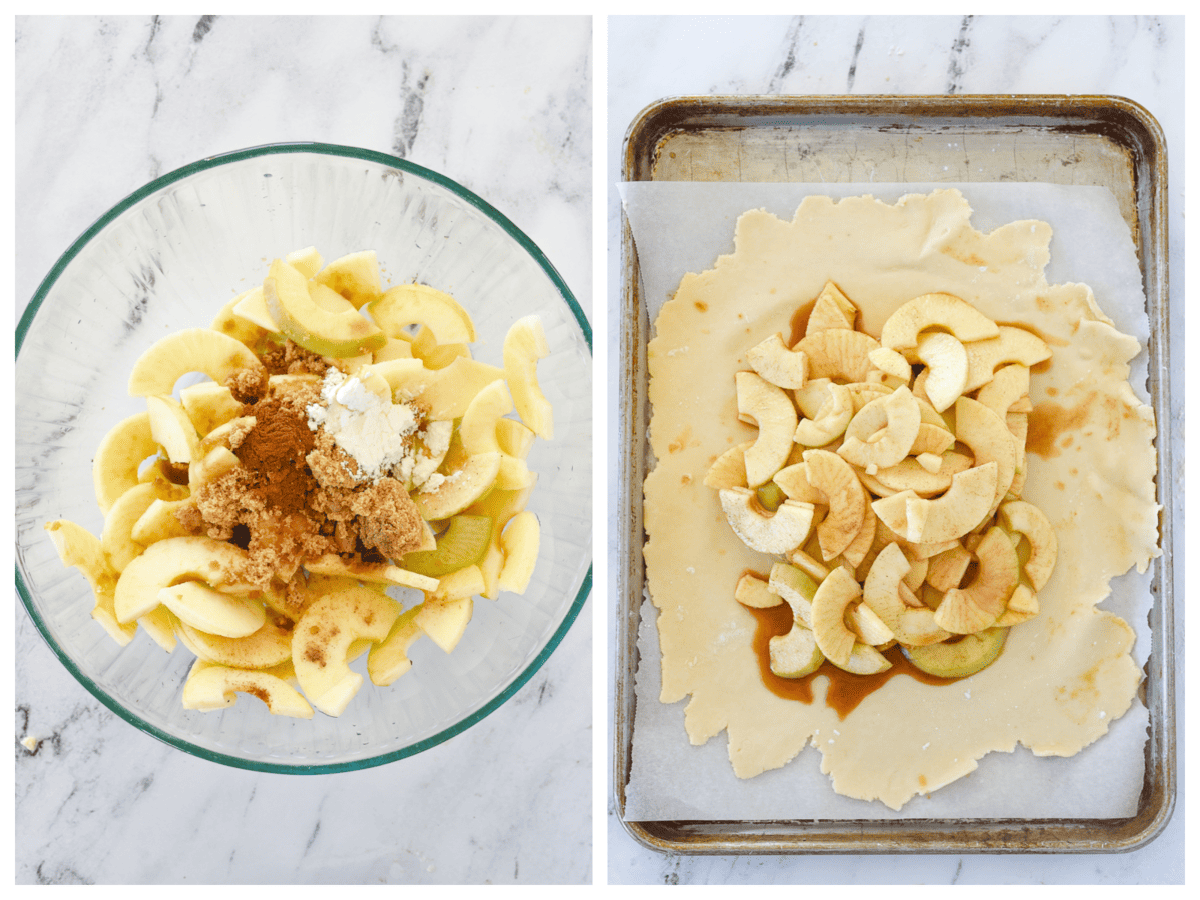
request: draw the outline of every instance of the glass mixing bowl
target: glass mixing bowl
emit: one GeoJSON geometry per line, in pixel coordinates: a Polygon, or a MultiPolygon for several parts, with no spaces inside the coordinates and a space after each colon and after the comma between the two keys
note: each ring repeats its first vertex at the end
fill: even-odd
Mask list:
{"type": "MultiPolygon", "coordinates": [[[[541,251],[501,213],[448,178],[406,161],[362,149],[307,143],[257,147],[206,159],[156,179],[116,205],[77,240],[48,273],[18,325],[16,372],[16,585],[29,614],[54,653],[87,690],[124,720],[181,750],[223,764],[275,773],[324,773],[369,767],[413,755],[456,735],[497,709],[536,672],[575,621],[591,586],[591,329],[575,298],[541,251]],[[418,280],[450,292],[473,316],[480,340],[471,348],[476,358],[500,366],[503,337],[513,320],[534,313],[541,317],[551,353],[538,363],[538,379],[554,410],[555,437],[536,441],[527,463],[540,477],[528,503],[541,522],[541,547],[533,579],[523,595],[502,592],[497,601],[476,598],[473,618],[454,653],[445,654],[427,639],[410,648],[414,668],[387,688],[365,683],[342,716],[301,720],[271,715],[263,703],[241,694],[236,705],[213,713],[183,710],[180,690],[194,657],[181,645],[168,655],[141,628],[132,643],[120,648],[90,616],[94,596],[82,573],[64,567],[42,526],[53,519],[70,519],[99,536],[104,519],[96,504],[91,469],[94,451],[110,427],[145,406],[126,392],[132,362],[157,339],[176,329],[209,325],[223,303],[263,278],[272,259],[311,244],[329,260],[360,249],[376,249],[386,285],[418,280]]],[[[365,655],[351,666],[365,674],[365,655]]]]}

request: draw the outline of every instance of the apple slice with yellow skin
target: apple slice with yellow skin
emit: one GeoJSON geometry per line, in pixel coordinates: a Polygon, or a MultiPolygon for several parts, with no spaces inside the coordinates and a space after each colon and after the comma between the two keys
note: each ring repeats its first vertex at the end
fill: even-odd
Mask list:
{"type": "Polygon", "coordinates": [[[368,307],[368,311],[376,323],[392,336],[397,336],[411,325],[422,325],[429,329],[438,344],[472,343],[477,339],[475,329],[470,316],[451,295],[426,285],[404,284],[389,289],[368,307]]]}
{"type": "Polygon", "coordinates": [[[446,653],[452,652],[461,639],[473,614],[473,597],[456,598],[436,596],[431,596],[419,607],[415,619],[418,626],[446,653]]]}
{"type": "Polygon", "coordinates": [[[234,668],[257,669],[268,669],[282,664],[291,659],[293,630],[291,621],[270,614],[263,627],[249,636],[238,638],[229,638],[202,632],[176,617],[178,633],[181,641],[200,658],[234,668]]]}
{"type": "Polygon", "coordinates": [[[499,452],[501,463],[494,487],[501,489],[519,489],[529,482],[530,472],[523,459],[508,454],[501,448],[498,437],[498,426],[503,416],[512,411],[513,405],[511,397],[503,381],[494,381],[479,391],[468,406],[462,418],[459,428],[459,434],[464,451],[469,455],[499,452]]]}
{"type": "Polygon", "coordinates": [[[241,416],[242,403],[234,399],[230,387],[212,382],[202,382],[180,389],[180,402],[195,430],[201,436],[206,435],[215,428],[241,416]]]}
{"type": "MultiPolygon", "coordinates": [[[[210,327],[214,330],[235,338],[252,350],[265,342],[276,329],[263,327],[259,324],[237,314],[235,310],[238,305],[251,292],[247,291],[232,298],[215,315],[210,327]]],[[[257,288],[261,293],[261,287],[257,288]]]]}
{"type": "Polygon", "coordinates": [[[289,252],[283,259],[299,271],[307,278],[312,278],[321,270],[323,263],[323,256],[314,245],[304,248],[289,252]]]}
{"type": "Polygon", "coordinates": [[[338,313],[329,312],[313,300],[308,287],[308,280],[296,269],[279,259],[272,263],[269,274],[263,283],[264,296],[268,310],[279,326],[281,332],[297,344],[320,355],[336,358],[348,358],[371,352],[383,346],[387,339],[385,333],[354,309],[338,313]]]}
{"type": "Polygon", "coordinates": [[[128,564],[117,581],[114,602],[119,621],[129,623],[159,606],[158,590],[185,580],[202,580],[213,586],[231,581],[246,558],[245,552],[234,545],[204,537],[177,537],[158,542],[147,547],[146,551],[128,564]]]}
{"type": "Polygon", "coordinates": [[[180,403],[169,396],[152,395],[145,398],[150,420],[151,432],[157,444],[162,447],[171,462],[177,464],[191,464],[196,458],[196,454],[199,444],[199,437],[193,424],[180,403]]]}
{"type": "Polygon", "coordinates": [[[118,574],[109,565],[103,553],[99,539],[77,524],[68,520],[56,520],[48,523],[44,527],[64,565],[77,568],[85,577],[93,589],[94,601],[92,616],[119,645],[124,646],[132,641],[137,631],[137,622],[122,623],[117,619],[114,606],[114,595],[118,574]]]}
{"type": "Polygon", "coordinates": [[[217,591],[198,581],[190,581],[163,588],[158,593],[159,601],[177,617],[200,631],[219,636],[233,638],[247,637],[262,628],[266,621],[266,612],[262,604],[247,597],[232,595],[217,591]]]}
{"type": "Polygon", "coordinates": [[[149,413],[142,411],[124,419],[112,427],[101,441],[93,461],[93,481],[97,502],[102,512],[106,513],[115,501],[130,488],[139,483],[138,472],[141,463],[157,453],[157,444],[151,431],[149,413]]]}
{"type": "Polygon", "coordinates": [[[541,320],[536,314],[520,318],[510,326],[503,344],[504,373],[517,411],[522,421],[540,437],[550,440],[553,436],[553,410],[539,385],[536,369],[538,361],[550,354],[541,320]]]}
{"type": "Polygon", "coordinates": [[[503,590],[523,595],[527,588],[536,564],[540,541],[540,526],[538,518],[532,511],[525,510],[510,518],[501,535],[501,545],[504,552],[504,562],[499,574],[499,587],[503,590]]]}
{"type": "Polygon", "coordinates": [[[293,630],[291,656],[302,691],[315,708],[331,716],[340,715],[361,686],[364,677],[349,668],[346,661],[351,644],[360,637],[379,642],[387,637],[400,612],[399,604],[385,595],[367,588],[356,587],[323,596],[307,608],[293,630]]]}
{"type": "Polygon", "coordinates": [[[382,584],[409,587],[424,591],[437,590],[438,579],[385,563],[349,563],[336,554],[330,553],[306,562],[303,567],[313,574],[340,576],[382,584]]]}
{"type": "Polygon", "coordinates": [[[131,488],[114,503],[105,517],[105,524],[100,537],[101,547],[112,569],[119,573],[136,557],[144,551],[146,545],[136,540],[133,536],[135,525],[153,502],[157,500],[179,500],[187,496],[188,492],[184,487],[157,481],[139,484],[131,488]]]}
{"type": "Polygon", "coordinates": [[[1020,580],[1016,551],[1008,535],[999,526],[992,526],[985,534],[974,551],[979,567],[975,577],[967,586],[947,590],[934,615],[935,620],[940,627],[955,634],[968,634],[980,631],[996,622],[1020,580]]]}
{"type": "Polygon", "coordinates": [[[269,335],[277,335],[281,333],[278,322],[267,307],[262,285],[258,285],[238,297],[232,309],[233,314],[251,323],[269,335]]]}
{"type": "Polygon", "coordinates": [[[847,626],[844,618],[848,607],[862,596],[861,587],[851,574],[841,567],[835,567],[819,585],[812,599],[812,628],[817,644],[828,660],[842,668],[849,663],[850,655],[856,641],[856,636],[847,626]]]}
{"type": "Polygon", "coordinates": [[[793,437],[798,421],[796,410],[786,392],[754,372],[741,371],[735,375],[738,414],[740,420],[757,425],[758,433],[753,445],[743,453],[748,487],[757,487],[767,481],[786,464],[793,442],[793,437]]]}
{"type": "Polygon", "coordinates": [[[183,375],[192,372],[201,372],[221,384],[235,371],[246,368],[261,370],[263,365],[256,355],[239,340],[209,328],[191,328],[174,332],[158,340],[135,361],[128,384],[130,396],[172,395],[176,381],[183,375]]]}
{"type": "Polygon", "coordinates": [[[743,605],[752,608],[770,608],[779,605],[783,602],[782,597],[771,591],[768,582],[750,573],[745,573],[739,580],[735,589],[735,599],[743,605]]]}
{"type": "Polygon", "coordinates": [[[501,452],[496,451],[468,456],[463,466],[450,474],[437,487],[430,490],[423,488],[416,493],[414,500],[423,518],[428,521],[445,519],[462,511],[485,495],[494,485],[501,466],[501,452]]]}
{"type": "Polygon", "coordinates": [[[346,298],[357,310],[380,297],[382,289],[380,272],[376,252],[372,250],[364,250],[351,253],[335,259],[311,277],[315,282],[331,289],[346,298]]]}
{"type": "Polygon", "coordinates": [[[250,694],[263,701],[272,714],[296,718],[311,719],[313,715],[312,707],[286,680],[265,671],[237,669],[196,660],[182,690],[182,704],[185,709],[207,711],[229,707],[235,703],[237,693],[250,694]]]}
{"type": "Polygon", "coordinates": [[[407,655],[408,650],[423,633],[416,621],[420,606],[404,611],[396,620],[388,634],[382,641],[371,646],[367,664],[369,677],[374,684],[381,686],[390,685],[412,668],[412,662],[407,655]]]}
{"type": "Polygon", "coordinates": [[[428,576],[439,578],[459,569],[477,564],[486,551],[491,539],[493,523],[490,517],[461,514],[452,517],[446,530],[437,539],[436,550],[406,554],[402,562],[405,569],[428,576]]]}
{"type": "Polygon", "coordinates": [[[919,647],[904,647],[903,651],[913,665],[931,675],[948,678],[963,678],[974,674],[994,662],[1004,647],[1008,633],[1008,628],[993,627],[974,634],[969,634],[956,641],[937,643],[919,647]]]}

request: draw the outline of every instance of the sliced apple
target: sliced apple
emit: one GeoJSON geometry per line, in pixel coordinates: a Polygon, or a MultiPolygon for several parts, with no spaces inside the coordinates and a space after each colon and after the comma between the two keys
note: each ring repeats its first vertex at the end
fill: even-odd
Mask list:
{"type": "Polygon", "coordinates": [[[875,612],[899,642],[909,645],[922,645],[950,638],[950,633],[938,626],[930,609],[905,602],[901,593],[905,585],[905,578],[913,566],[898,544],[889,544],[876,556],[863,583],[863,603],[875,612]]]}
{"type": "Polygon", "coordinates": [[[843,434],[854,414],[853,398],[846,386],[831,382],[826,386],[827,397],[815,411],[815,415],[798,421],[793,433],[793,439],[796,443],[811,447],[822,447],[828,445],[843,434]]]}
{"type": "Polygon", "coordinates": [[[538,381],[536,369],[538,361],[550,353],[543,326],[539,316],[531,315],[519,319],[510,326],[503,344],[504,373],[517,411],[522,421],[540,437],[550,440],[553,436],[553,409],[543,392],[538,381]]]}
{"type": "Polygon", "coordinates": [[[271,673],[259,670],[235,669],[198,660],[192,669],[182,691],[182,704],[185,709],[207,711],[225,708],[235,703],[237,693],[249,694],[263,701],[274,715],[308,719],[313,717],[312,707],[287,681],[271,673]]]}
{"type": "Polygon", "coordinates": [[[137,622],[122,623],[117,619],[114,604],[114,595],[118,574],[107,562],[99,539],[81,526],[68,520],[57,520],[47,523],[44,527],[64,565],[77,568],[86,578],[93,589],[94,601],[92,616],[119,645],[125,646],[135,637],[137,629],[137,622]]]}
{"type": "Polygon", "coordinates": [[[858,309],[833,282],[828,281],[815,301],[809,316],[806,328],[806,335],[831,328],[842,329],[853,329],[858,313],[858,309]]]}
{"type": "Polygon", "coordinates": [[[1002,650],[1008,635],[1008,628],[994,627],[975,634],[969,634],[954,642],[944,642],[917,647],[904,647],[903,651],[914,666],[932,675],[947,678],[962,678],[975,674],[994,662],[1002,650]]]}
{"type": "Polygon", "coordinates": [[[880,521],[899,536],[910,542],[934,545],[941,542],[957,540],[983,522],[990,510],[996,483],[996,462],[989,462],[954,475],[946,493],[934,499],[922,498],[912,491],[905,491],[873,501],[872,506],[880,521]]]}
{"type": "Polygon", "coordinates": [[[812,526],[813,505],[790,500],[784,501],[774,513],[769,515],[763,511],[757,501],[755,493],[750,488],[726,488],[719,492],[722,508],[731,527],[741,540],[751,549],[766,553],[783,553],[803,543],[812,526]]]}
{"type": "Polygon", "coordinates": [[[425,591],[437,590],[438,579],[386,563],[352,563],[335,554],[331,553],[306,561],[303,566],[308,572],[320,575],[339,576],[377,584],[407,587],[425,591]]]}
{"type": "Polygon", "coordinates": [[[792,630],[783,635],[773,636],[768,643],[770,669],[775,675],[785,678],[801,678],[817,670],[824,661],[824,656],[816,641],[815,636],[810,630],[799,624],[793,624],[792,630]]]}
{"type": "Polygon", "coordinates": [[[222,383],[235,371],[247,368],[259,370],[263,367],[257,356],[239,340],[208,328],[191,328],[174,332],[158,340],[135,361],[128,384],[130,396],[172,395],[176,381],[183,375],[192,372],[204,373],[217,382],[222,383]]]}
{"type": "Polygon", "coordinates": [[[929,332],[919,336],[914,353],[915,358],[926,365],[923,384],[925,393],[934,409],[940,413],[949,408],[962,394],[966,386],[968,371],[967,354],[963,344],[954,336],[945,332],[929,332]]]}
{"type": "Polygon", "coordinates": [[[870,402],[855,415],[847,427],[845,439],[837,452],[845,461],[864,468],[873,475],[873,469],[896,465],[908,455],[916,440],[921,422],[920,409],[909,388],[903,386],[885,396],[870,402]]]}
{"type": "Polygon", "coordinates": [[[947,590],[935,614],[935,620],[940,627],[952,633],[961,634],[975,633],[991,625],[998,619],[1019,581],[1019,571],[1016,551],[1006,532],[993,525],[984,535],[974,552],[978,565],[976,576],[967,586],[947,590]]]}
{"type": "Polygon", "coordinates": [[[177,537],[154,543],[126,566],[117,583],[114,599],[116,613],[120,622],[129,623],[146,614],[159,605],[158,590],[186,580],[201,580],[215,586],[232,581],[246,559],[246,553],[234,545],[204,537],[177,537]]]}
{"type": "Polygon", "coordinates": [[[797,425],[797,414],[787,394],[780,388],[770,383],[756,373],[743,371],[736,374],[736,388],[739,419],[758,425],[758,435],[753,445],[744,452],[744,459],[748,487],[756,487],[768,481],[786,462],[792,446],[792,437],[797,425]]]}
{"type": "Polygon", "coordinates": [[[278,258],[272,264],[268,275],[263,284],[264,299],[271,315],[278,324],[281,332],[297,344],[320,355],[336,358],[349,358],[373,351],[383,346],[388,339],[384,332],[353,308],[339,313],[330,312],[314,301],[308,287],[308,280],[297,270],[278,258]]]}
{"type": "Polygon", "coordinates": [[[276,335],[280,333],[278,322],[267,307],[262,285],[258,285],[238,297],[231,311],[237,316],[253,324],[267,334],[276,335]]]}
{"type": "Polygon", "coordinates": [[[898,351],[887,347],[880,347],[871,351],[868,355],[870,362],[882,373],[901,380],[906,384],[912,379],[912,367],[908,359],[898,351]]]}
{"type": "Polygon", "coordinates": [[[120,421],[108,431],[98,447],[93,462],[93,481],[97,502],[102,512],[106,513],[115,501],[130,488],[139,483],[138,471],[142,462],[157,453],[157,444],[151,430],[149,412],[142,411],[120,421]]]}
{"type": "Polygon", "coordinates": [[[820,583],[812,599],[812,628],[817,644],[827,659],[841,668],[848,663],[857,637],[845,624],[847,608],[862,596],[861,586],[848,571],[840,567],[835,567],[827,578],[820,583]]]}
{"type": "Polygon", "coordinates": [[[376,252],[372,250],[351,253],[334,260],[311,277],[316,283],[326,286],[341,295],[357,309],[377,299],[381,293],[381,277],[376,252]]]}
{"type": "Polygon", "coordinates": [[[136,524],[149,507],[157,500],[178,500],[187,495],[187,488],[156,480],[136,485],[124,493],[108,511],[100,538],[101,547],[111,568],[119,573],[136,557],[144,551],[146,545],[137,540],[133,534],[136,524]]]}
{"type": "Polygon", "coordinates": [[[969,371],[964,393],[969,393],[982,387],[991,381],[997,368],[1005,364],[1019,364],[1028,368],[1050,358],[1051,352],[1045,341],[1026,329],[1014,326],[999,326],[999,334],[992,338],[964,343],[968,355],[969,371]]]}
{"type": "Polygon", "coordinates": [[[524,510],[511,518],[501,532],[501,546],[504,553],[504,561],[498,577],[499,587],[503,590],[523,595],[527,588],[536,564],[540,541],[540,526],[538,518],[532,511],[524,510]]]}
{"type": "Polygon", "coordinates": [[[362,684],[363,676],[347,666],[347,655],[353,642],[359,638],[380,642],[387,637],[400,612],[399,604],[385,595],[365,587],[354,587],[323,596],[308,607],[293,629],[292,658],[301,689],[314,707],[331,716],[340,716],[362,684]]]}
{"type": "Polygon", "coordinates": [[[194,461],[199,442],[199,437],[190,419],[180,403],[169,396],[152,395],[145,398],[150,419],[151,432],[157,444],[161,446],[171,462],[177,464],[189,464],[194,461]]]}
{"type": "Polygon", "coordinates": [[[1025,537],[1031,549],[1023,570],[1035,592],[1043,589],[1051,576],[1057,561],[1057,538],[1049,520],[1040,508],[1025,501],[1007,501],[999,507],[999,518],[1004,527],[1025,537]]]}
{"type": "Polygon", "coordinates": [[[772,566],[769,576],[768,587],[771,592],[779,595],[792,609],[794,621],[811,630],[813,625],[812,602],[821,582],[819,582],[795,566],[785,563],[777,563],[772,566]]]}
{"type": "Polygon", "coordinates": [[[201,436],[206,435],[215,428],[241,416],[242,403],[234,399],[230,388],[215,382],[207,381],[188,386],[180,390],[180,402],[196,433],[201,436]]]}
{"type": "Polygon", "coordinates": [[[445,519],[462,511],[485,495],[494,485],[501,466],[501,452],[496,451],[468,456],[462,467],[451,473],[436,487],[428,490],[423,488],[413,496],[422,517],[428,521],[445,519]]]}
{"type": "Polygon", "coordinates": [[[1014,441],[1005,421],[985,405],[968,397],[961,397],[955,404],[955,429],[958,440],[969,448],[974,456],[976,467],[994,461],[997,467],[997,479],[993,494],[991,509],[995,510],[1011,487],[1015,472],[1017,460],[1014,441]]]}
{"type": "Polygon", "coordinates": [[[201,631],[220,636],[232,638],[247,637],[263,627],[266,621],[266,613],[262,603],[243,596],[231,595],[217,591],[198,581],[189,581],[160,589],[158,596],[159,602],[181,620],[201,631]]]}
{"type": "Polygon", "coordinates": [[[979,388],[975,398],[994,412],[1002,419],[1022,401],[1028,402],[1030,379],[1029,367],[1018,364],[1010,364],[1001,367],[995,371],[991,381],[979,388]]]}
{"type": "Polygon", "coordinates": [[[438,344],[471,343],[477,339],[471,316],[449,294],[426,285],[404,284],[390,289],[368,306],[368,311],[376,323],[394,338],[411,325],[422,325],[429,329],[438,344]]]}
{"type": "Polygon", "coordinates": [[[745,573],[739,580],[735,589],[735,599],[744,606],[755,608],[770,608],[783,603],[782,597],[770,590],[768,582],[750,573],[745,573]]]}
{"type": "Polygon", "coordinates": [[[287,263],[295,268],[307,278],[311,279],[320,271],[323,265],[323,259],[322,255],[315,246],[308,246],[288,253],[284,258],[287,263]]]}
{"type": "Polygon", "coordinates": [[[408,656],[408,650],[423,633],[416,621],[420,607],[418,606],[404,612],[397,618],[384,640],[371,646],[367,664],[369,677],[374,684],[384,686],[391,684],[412,668],[413,663],[408,656]]]}
{"type": "Polygon", "coordinates": [[[436,550],[406,554],[402,562],[405,569],[432,577],[439,578],[459,569],[477,564],[486,550],[491,538],[493,523],[490,517],[460,514],[452,517],[447,528],[436,541],[436,550]]]}
{"type": "Polygon", "coordinates": [[[418,609],[415,619],[416,624],[446,653],[452,652],[461,639],[473,614],[473,597],[454,598],[434,596],[428,598],[418,609]]]}
{"type": "Polygon", "coordinates": [[[822,494],[829,511],[816,528],[823,557],[827,562],[842,553],[862,530],[867,510],[868,497],[852,467],[837,454],[826,450],[807,450],[804,455],[808,484],[822,494]]]}
{"type": "Polygon", "coordinates": [[[240,638],[229,638],[203,632],[175,617],[178,637],[199,658],[219,664],[241,669],[268,669],[282,664],[291,659],[293,630],[290,622],[269,615],[265,625],[251,635],[240,638]]]}
{"type": "Polygon", "coordinates": [[[1038,615],[1040,606],[1037,595],[1028,585],[1022,583],[1017,585],[1009,599],[1004,611],[995,623],[996,627],[1010,627],[1032,619],[1038,615]]]}
{"type": "Polygon", "coordinates": [[[234,310],[246,296],[247,292],[230,299],[215,315],[210,327],[214,330],[234,338],[253,350],[267,340],[276,329],[263,327],[237,314],[234,310]]]}
{"type": "Polygon", "coordinates": [[[793,352],[802,352],[806,355],[808,364],[807,378],[829,378],[852,382],[865,382],[873,368],[868,354],[880,346],[878,341],[864,333],[847,329],[826,329],[805,336],[792,348],[793,352]]]}
{"type": "Polygon", "coordinates": [[[807,363],[805,355],[801,352],[789,350],[780,333],[776,333],[750,349],[747,354],[747,360],[754,371],[768,382],[781,388],[802,388],[806,380],[807,363]]]}
{"type": "Polygon", "coordinates": [[[885,347],[900,350],[916,348],[920,333],[930,329],[948,332],[961,342],[978,341],[996,336],[999,332],[996,323],[959,297],[944,293],[930,293],[913,298],[902,305],[885,321],[879,342],[885,347]]]}

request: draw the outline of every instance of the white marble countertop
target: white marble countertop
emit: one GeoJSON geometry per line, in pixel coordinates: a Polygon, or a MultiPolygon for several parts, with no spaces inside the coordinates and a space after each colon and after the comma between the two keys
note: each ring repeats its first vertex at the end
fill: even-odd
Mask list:
{"type": "MultiPolygon", "coordinates": [[[[1183,335],[1183,18],[859,17],[792,17],[613,17],[608,20],[607,193],[609,332],[607,341],[610,397],[616,397],[619,325],[612,310],[619,309],[621,228],[617,191],[623,138],[632,119],[650,103],[669,96],[719,94],[863,94],[1078,93],[1124,95],[1144,105],[1165,130],[1170,161],[1169,200],[1171,275],[1171,340],[1177,351],[1172,361],[1174,390],[1177,482],[1182,485],[1183,335]]],[[[1011,855],[741,857],[664,855],[641,846],[628,835],[616,816],[610,774],[607,844],[609,883],[710,884],[763,883],[1183,883],[1183,785],[1172,821],[1162,835],[1140,851],[1106,855],[1011,855]]],[[[1174,556],[1177,609],[1183,598],[1182,553],[1174,556]]],[[[609,572],[619,566],[616,541],[609,529],[609,572]]],[[[617,406],[609,402],[607,430],[618,435],[617,406]]],[[[609,460],[610,496],[616,493],[616,459],[609,460]]],[[[610,656],[608,723],[612,721],[612,660],[610,656]]],[[[1179,723],[1180,769],[1183,765],[1183,723],[1179,723]]],[[[611,647],[617,616],[608,616],[611,647]]],[[[1184,685],[1176,682],[1181,711],[1184,685]]]]}
{"type": "MultiPolygon", "coordinates": [[[[335,18],[260,19],[194,16],[98,18],[21,17],[15,23],[16,317],[60,254],[109,207],[152,178],[205,156],[264,143],[305,140],[358,146],[396,155],[443,173],[484,197],[531,237],[555,265],[590,318],[592,311],[592,24],[587,17],[549,19],[335,18]]],[[[15,880],[19,883],[582,883],[592,880],[591,602],[553,655],[513,699],[472,729],[413,758],[356,773],[310,777],[262,774],[223,767],[180,753],[120,721],[74,681],[48,650],[18,601],[16,617],[15,880]],[[32,753],[19,742],[29,735],[38,742],[32,753]]]]}

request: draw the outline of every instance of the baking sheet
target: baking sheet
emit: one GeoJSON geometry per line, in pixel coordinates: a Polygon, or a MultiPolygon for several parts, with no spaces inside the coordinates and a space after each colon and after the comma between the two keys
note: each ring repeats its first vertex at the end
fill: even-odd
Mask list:
{"type": "MultiPolygon", "coordinates": [[[[699,748],[690,746],[683,724],[684,702],[667,706],[658,702],[659,659],[654,608],[646,601],[641,611],[636,711],[632,725],[632,761],[624,795],[626,820],[710,820],[910,818],[1121,818],[1135,815],[1144,784],[1143,762],[1148,712],[1139,701],[1104,737],[1071,759],[1037,758],[1022,748],[1011,754],[989,753],[971,776],[905,806],[901,812],[835,795],[819,769],[820,754],[809,746],[788,766],[746,781],[736,779],[729,764],[724,735],[699,748]]],[[[1115,197],[1105,188],[1035,184],[761,184],[636,182],[620,186],[636,249],[649,322],[686,272],[710,269],[718,255],[732,251],[733,226],[746,209],[762,208],[789,220],[803,197],[812,194],[838,197],[868,194],[891,203],[906,194],[957,186],[974,208],[972,224],[982,232],[1020,218],[1047,220],[1055,230],[1046,280],[1052,283],[1083,281],[1092,287],[1099,305],[1122,330],[1147,343],[1150,331],[1137,256],[1129,229],[1115,197]]],[[[1114,595],[1101,606],[1128,620],[1136,631],[1135,657],[1142,666],[1151,646],[1147,615],[1151,605],[1150,576],[1132,573],[1113,582],[1114,595]]],[[[1135,359],[1132,381],[1139,397],[1148,402],[1146,352],[1135,359]]]]}

